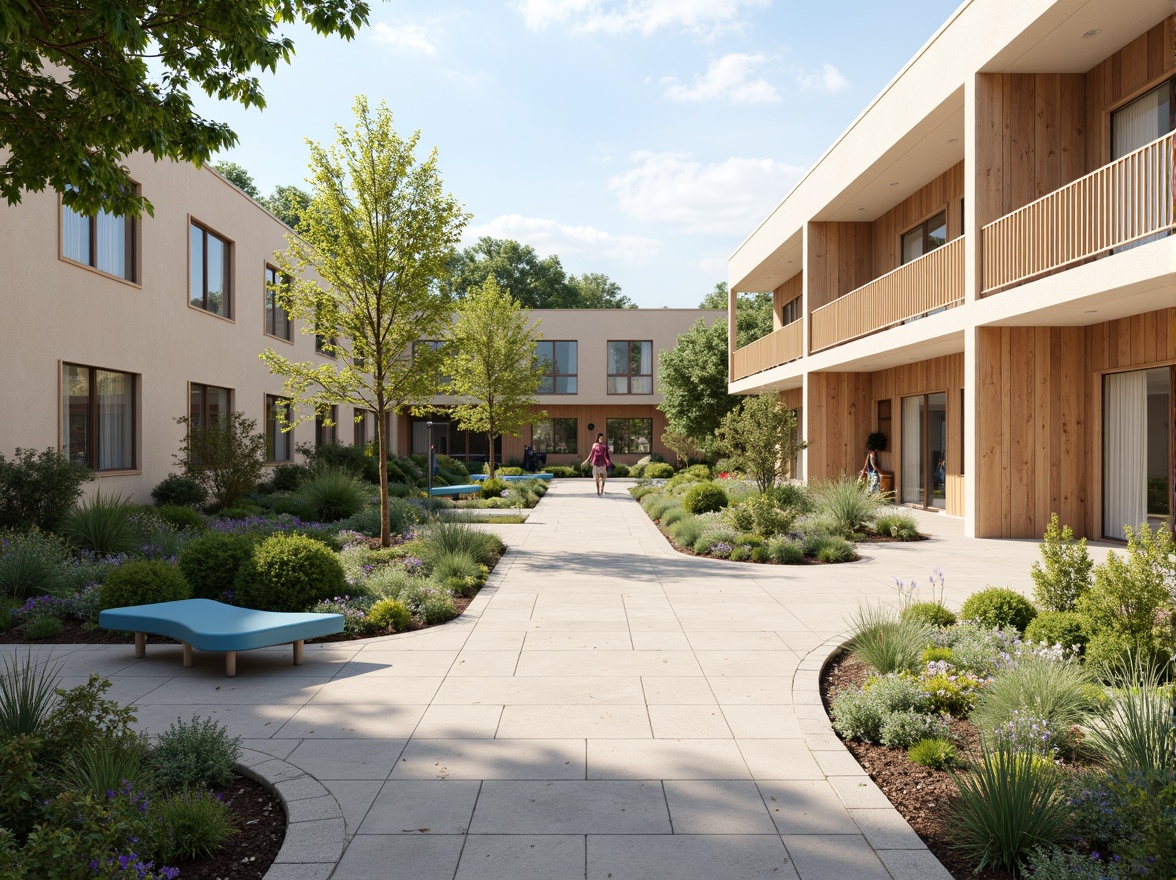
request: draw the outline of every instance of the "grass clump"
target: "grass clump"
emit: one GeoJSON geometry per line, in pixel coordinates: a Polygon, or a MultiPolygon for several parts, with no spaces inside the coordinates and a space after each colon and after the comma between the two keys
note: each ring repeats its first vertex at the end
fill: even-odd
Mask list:
{"type": "Polygon", "coordinates": [[[922,651],[932,642],[933,627],[915,619],[904,619],[888,608],[881,606],[860,606],[851,619],[852,636],[846,647],[852,656],[883,674],[916,670],[921,664],[922,651]]]}
{"type": "Polygon", "coordinates": [[[1027,713],[1036,719],[1046,721],[1050,730],[1063,732],[1086,720],[1092,708],[1089,695],[1094,676],[1076,660],[1059,660],[1044,656],[1030,655],[1020,659],[1016,666],[1001,671],[980,692],[970,719],[986,734],[1007,724],[1018,712],[1027,713]]]}
{"type": "Polygon", "coordinates": [[[876,534],[902,541],[918,541],[922,537],[918,531],[917,521],[913,515],[903,512],[888,512],[879,513],[873,520],[873,528],[876,534]]]}
{"type": "Polygon", "coordinates": [[[66,587],[64,567],[69,557],[68,548],[59,537],[34,529],[22,532],[7,532],[0,535],[0,597],[21,600],[34,596],[46,594],[56,595],[66,587]]]}
{"type": "Polygon", "coordinates": [[[847,539],[851,539],[867,529],[884,504],[881,496],[870,493],[863,482],[847,474],[842,474],[838,479],[826,481],[814,487],[813,491],[816,501],[816,509],[818,516],[828,522],[836,533],[847,539]]]}
{"type": "Polygon", "coordinates": [[[14,655],[6,658],[0,666],[0,741],[22,736],[35,736],[41,733],[53,707],[56,697],[55,689],[62,665],[52,666],[36,662],[30,649],[21,660],[14,655]]]}
{"type": "Polygon", "coordinates": [[[81,548],[102,554],[130,553],[138,547],[138,529],[132,519],[138,508],[128,495],[119,493],[105,495],[99,490],[91,499],[85,500],[72,510],[66,517],[61,530],[63,535],[73,544],[81,548]]]}
{"type": "Polygon", "coordinates": [[[188,861],[216,852],[236,830],[229,802],[213,791],[197,789],[177,792],[156,801],[152,805],[158,838],[156,858],[164,862],[188,861]]]}
{"type": "Polygon", "coordinates": [[[365,507],[372,488],[363,484],[348,468],[328,466],[316,470],[300,484],[298,491],[298,502],[309,517],[318,522],[335,522],[353,516],[365,507]]]}
{"type": "Polygon", "coordinates": [[[1148,663],[1147,658],[1133,657],[1120,660],[1106,670],[1112,684],[1111,698],[1088,729],[1084,744],[1094,751],[1107,766],[1129,773],[1135,770],[1146,777],[1171,779],[1176,772],[1176,727],[1173,722],[1173,692],[1170,686],[1162,687],[1162,676],[1159,668],[1148,663]]]}
{"type": "Polygon", "coordinates": [[[914,763],[936,770],[946,770],[956,766],[959,762],[958,753],[955,745],[949,740],[937,737],[932,737],[919,740],[908,748],[908,758],[914,763]]]}

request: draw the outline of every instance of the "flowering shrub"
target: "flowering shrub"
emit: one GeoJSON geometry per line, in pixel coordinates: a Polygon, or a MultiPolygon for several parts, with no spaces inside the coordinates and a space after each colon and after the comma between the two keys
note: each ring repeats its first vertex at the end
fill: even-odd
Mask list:
{"type": "Polygon", "coordinates": [[[373,601],[366,597],[357,597],[353,598],[345,595],[319,601],[307,610],[316,613],[336,613],[344,616],[344,634],[360,635],[373,631],[378,628],[368,617],[367,613],[373,601]]]}
{"type": "Polygon", "coordinates": [[[1014,710],[1008,721],[994,730],[993,734],[995,738],[1007,741],[1015,749],[1020,752],[1057,760],[1060,751],[1054,729],[1052,730],[1048,719],[1038,717],[1028,710],[1014,710]]]}
{"type": "Polygon", "coordinates": [[[967,717],[974,706],[978,691],[989,681],[967,671],[961,672],[945,660],[930,661],[920,673],[919,682],[928,696],[928,710],[961,718],[967,717]]]}

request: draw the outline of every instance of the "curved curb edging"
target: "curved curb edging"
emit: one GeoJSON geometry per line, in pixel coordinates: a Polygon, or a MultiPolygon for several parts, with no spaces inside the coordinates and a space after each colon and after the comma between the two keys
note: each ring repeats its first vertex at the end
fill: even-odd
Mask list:
{"type": "Polygon", "coordinates": [[[345,839],[345,823],[339,803],[324,786],[304,771],[288,762],[255,750],[243,749],[235,768],[237,772],[250,778],[274,792],[282,803],[287,821],[285,839],[272,865],[264,876],[264,880],[328,880],[342,856],[345,839]]]}
{"type": "Polygon", "coordinates": [[[821,701],[820,678],[825,665],[847,644],[849,634],[841,634],[825,641],[803,657],[793,677],[793,702],[806,746],[861,833],[894,880],[952,880],[952,876],[922,841],[837,736],[821,701]]]}

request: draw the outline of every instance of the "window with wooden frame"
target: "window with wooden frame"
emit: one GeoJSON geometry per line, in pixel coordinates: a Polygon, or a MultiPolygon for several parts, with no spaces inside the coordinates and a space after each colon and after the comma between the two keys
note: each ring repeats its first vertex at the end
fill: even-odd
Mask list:
{"type": "Polygon", "coordinates": [[[652,450],[653,419],[628,418],[606,419],[606,440],[611,453],[624,453],[649,454],[652,450]]]}
{"type": "Polygon", "coordinates": [[[83,463],[95,471],[132,470],[136,468],[136,408],[138,389],[138,376],[134,374],[72,364],[63,364],[61,381],[62,431],[62,452],[69,460],[83,463]]]}
{"type": "Polygon", "coordinates": [[[353,446],[365,447],[368,442],[368,426],[373,414],[370,411],[356,408],[353,414],[353,446]]]}
{"type": "Polygon", "coordinates": [[[607,352],[607,394],[653,394],[652,341],[609,341],[607,352]]]}
{"type": "Polygon", "coordinates": [[[574,340],[540,340],[537,344],[537,355],[545,370],[537,394],[576,394],[578,390],[578,342],[574,340]]]}
{"type": "Polygon", "coordinates": [[[231,268],[232,248],[230,242],[195,221],[190,221],[189,286],[190,304],[194,307],[225,318],[232,318],[231,297],[231,268]]]}
{"type": "Polygon", "coordinates": [[[134,217],[119,217],[100,210],[97,215],[87,216],[79,213],[63,203],[61,209],[61,254],[64,258],[126,281],[137,282],[136,253],[138,224],[134,217]]]}
{"type": "Polygon", "coordinates": [[[578,423],[576,418],[553,418],[544,420],[539,420],[532,423],[532,446],[535,452],[558,454],[578,454],[578,423]]]}
{"type": "Polygon", "coordinates": [[[292,341],[292,324],[287,313],[276,301],[276,293],[279,288],[289,287],[290,281],[289,277],[280,272],[277,268],[267,264],[265,268],[265,334],[288,341],[292,341]]]}
{"type": "Polygon", "coordinates": [[[288,462],[292,460],[293,438],[293,430],[282,431],[283,426],[292,422],[292,406],[289,400],[275,395],[265,395],[265,418],[266,461],[270,463],[288,462]]]}
{"type": "Polygon", "coordinates": [[[947,219],[946,211],[942,211],[902,235],[901,241],[902,263],[906,264],[947,243],[947,219]]]}
{"type": "Polygon", "coordinates": [[[781,326],[787,326],[801,319],[801,297],[798,296],[784,304],[781,309],[781,326]]]}
{"type": "Polygon", "coordinates": [[[189,421],[191,425],[208,428],[218,423],[219,419],[231,412],[231,389],[197,383],[190,383],[189,421]]]}
{"type": "Polygon", "coordinates": [[[333,405],[317,413],[315,419],[315,445],[316,449],[326,446],[335,444],[337,440],[337,406],[333,405]]]}

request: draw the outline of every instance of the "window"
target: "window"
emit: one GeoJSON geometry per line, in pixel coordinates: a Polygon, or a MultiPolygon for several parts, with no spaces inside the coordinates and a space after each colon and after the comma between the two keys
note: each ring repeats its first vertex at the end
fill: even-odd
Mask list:
{"type": "Polygon", "coordinates": [[[947,240],[946,212],[940,212],[933,217],[906,233],[902,237],[902,263],[906,264],[945,244],[947,240]]]}
{"type": "Polygon", "coordinates": [[[337,406],[333,405],[323,411],[316,414],[315,423],[315,443],[316,449],[328,445],[334,445],[337,440],[337,406]]]}
{"type": "Polygon", "coordinates": [[[562,454],[578,454],[578,445],[577,418],[555,418],[532,422],[532,446],[535,452],[562,454]]]}
{"type": "Polygon", "coordinates": [[[781,311],[781,325],[786,326],[799,320],[801,316],[801,297],[797,297],[784,304],[781,311]]]}
{"type": "Polygon", "coordinates": [[[366,410],[354,409],[353,436],[353,445],[363,447],[367,445],[368,441],[368,427],[369,421],[374,414],[366,410]]]}
{"type": "Polygon", "coordinates": [[[62,205],[62,255],[66,258],[128,281],[136,282],[135,263],[135,253],[136,223],[133,217],[118,217],[101,211],[94,217],[83,216],[67,206],[62,205]]]}
{"type": "Polygon", "coordinates": [[[227,416],[231,409],[231,390],[226,388],[190,383],[190,407],[189,418],[190,424],[206,428],[216,425],[220,417],[227,416]]]}
{"type": "Polygon", "coordinates": [[[315,332],[315,351],[327,357],[336,358],[336,353],[334,349],[337,344],[337,337],[331,335],[330,337],[321,335],[315,332]]]}
{"type": "Polygon", "coordinates": [[[62,378],[62,407],[63,453],[72,461],[80,462],[95,470],[134,470],[136,461],[135,428],[136,377],[132,374],[69,364],[64,364],[62,378]]]}
{"type": "Polygon", "coordinates": [[[652,341],[609,341],[608,346],[608,369],[607,394],[653,394],[652,341]]]}
{"type": "Polygon", "coordinates": [[[189,284],[190,288],[190,305],[226,318],[231,317],[230,289],[230,244],[226,240],[193,222],[190,226],[189,284]]]}
{"type": "Polygon", "coordinates": [[[292,407],[288,400],[272,395],[266,395],[265,435],[266,439],[266,462],[287,462],[291,460],[292,438],[292,431],[283,431],[282,426],[292,421],[292,407]]]}
{"type": "Polygon", "coordinates": [[[265,271],[265,333],[288,341],[292,341],[292,325],[288,315],[284,309],[275,302],[275,288],[288,286],[290,282],[289,277],[282,274],[274,267],[266,264],[265,271]]]}
{"type": "Polygon", "coordinates": [[[537,392],[541,394],[576,394],[578,390],[578,341],[544,341],[537,342],[537,354],[544,367],[545,374],[537,392]]]}
{"type": "Polygon", "coordinates": [[[610,452],[647,454],[652,451],[651,441],[653,430],[653,420],[638,418],[606,419],[606,437],[610,452]]]}

